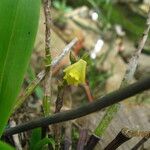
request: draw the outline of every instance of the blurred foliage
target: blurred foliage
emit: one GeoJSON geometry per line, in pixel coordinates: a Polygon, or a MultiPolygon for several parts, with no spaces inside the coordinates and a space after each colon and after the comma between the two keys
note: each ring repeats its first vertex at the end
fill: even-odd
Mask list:
{"type": "Polygon", "coordinates": [[[50,144],[53,150],[54,148],[55,150],[55,142],[53,138],[48,138],[46,137],[42,139],[42,133],[41,128],[36,128],[38,129],[33,129],[32,132],[31,137],[29,142],[30,144],[30,150],[46,150],[47,148],[47,144],[50,144]]]}
{"type": "Polygon", "coordinates": [[[95,59],[91,59],[90,55],[87,52],[86,54],[83,48],[81,52],[80,50],[80,54],[81,58],[87,62],[87,79],[89,83],[90,88],[91,88],[93,94],[93,90],[96,89],[100,88],[100,89],[104,87],[106,79],[107,80],[112,74],[113,66],[112,64],[112,68],[108,71],[107,69],[107,71],[102,69],[104,61],[106,60],[108,55],[110,51],[110,49],[109,49],[104,53],[99,56],[95,59]]]}
{"type": "Polygon", "coordinates": [[[7,144],[1,141],[0,142],[0,149],[3,150],[16,150],[7,144]]]}
{"type": "Polygon", "coordinates": [[[32,150],[45,150],[49,149],[47,148],[47,144],[51,144],[52,148],[50,148],[55,150],[55,142],[53,138],[46,138],[46,137],[42,139],[38,142],[37,143],[34,147],[34,149],[32,150]]]}
{"type": "Polygon", "coordinates": [[[64,28],[66,23],[66,19],[64,15],[66,13],[71,11],[72,9],[70,6],[66,5],[66,0],[61,1],[57,0],[55,0],[55,2],[54,0],[52,4],[53,6],[58,12],[58,16],[56,19],[55,17],[54,24],[61,28],[64,28]]]}
{"type": "MultiPolygon", "coordinates": [[[[109,19],[110,19],[109,21],[113,24],[120,24],[127,33],[129,36],[130,37],[136,40],[138,40],[141,36],[143,33],[145,25],[145,18],[144,18],[141,16],[137,15],[137,14],[132,12],[127,6],[128,5],[122,4],[124,5],[120,4],[109,4],[112,5],[112,9],[109,19]]],[[[107,6],[106,5],[104,6],[103,7],[104,12],[108,11],[107,10],[107,6]]]]}
{"type": "Polygon", "coordinates": [[[89,84],[92,90],[93,89],[100,87],[103,88],[104,84],[105,86],[105,82],[112,74],[112,70],[108,71],[102,70],[97,68],[96,65],[98,60],[93,60],[91,59],[87,62],[89,62],[88,67],[88,71],[87,69],[88,73],[87,71],[89,84]]]}
{"type": "Polygon", "coordinates": [[[85,5],[96,10],[98,12],[99,16],[99,21],[102,22],[103,26],[103,27],[107,27],[108,25],[113,26],[114,24],[118,24],[122,26],[122,27],[126,32],[129,37],[136,41],[136,40],[140,39],[139,38],[142,34],[145,26],[145,22],[146,16],[144,17],[141,15],[132,10],[127,3],[114,3],[114,1],[106,0],[85,0],[79,1],[68,0],[67,3],[67,4],[72,6],[75,7],[79,7],[85,5]]]}
{"type": "Polygon", "coordinates": [[[73,9],[67,5],[66,4],[66,0],[61,1],[57,0],[56,0],[52,2],[54,3],[53,4],[54,8],[64,13],[65,13],[69,12],[73,9]]]}
{"type": "Polygon", "coordinates": [[[77,142],[79,138],[79,133],[78,129],[74,126],[73,125],[72,132],[72,149],[75,150],[76,146],[77,146],[77,142]]]}

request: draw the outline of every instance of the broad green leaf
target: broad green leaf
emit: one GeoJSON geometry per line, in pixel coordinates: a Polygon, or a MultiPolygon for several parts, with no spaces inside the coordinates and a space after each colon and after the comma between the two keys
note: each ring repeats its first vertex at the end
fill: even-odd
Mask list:
{"type": "Polygon", "coordinates": [[[27,67],[29,61],[33,46],[37,30],[39,16],[40,6],[40,0],[0,0],[0,137],[5,126],[10,115],[10,113],[17,97],[23,80],[24,75],[26,71],[27,67]]]}
{"type": "Polygon", "coordinates": [[[14,148],[13,148],[7,144],[1,141],[0,142],[0,150],[14,150],[14,148]]]}

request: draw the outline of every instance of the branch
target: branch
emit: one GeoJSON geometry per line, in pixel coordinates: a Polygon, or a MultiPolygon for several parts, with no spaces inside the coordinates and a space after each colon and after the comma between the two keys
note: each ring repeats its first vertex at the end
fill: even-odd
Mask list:
{"type": "Polygon", "coordinates": [[[148,37],[148,35],[150,28],[150,10],[149,8],[148,17],[146,23],[146,28],[143,33],[143,35],[141,39],[138,44],[138,47],[136,51],[129,61],[129,63],[127,67],[127,69],[125,73],[125,75],[121,84],[121,87],[127,84],[132,80],[138,64],[139,59],[142,49],[143,49],[148,37]]]}
{"type": "Polygon", "coordinates": [[[103,97],[98,99],[93,102],[77,108],[75,109],[59,113],[43,118],[37,119],[33,121],[28,122],[18,126],[11,128],[5,130],[4,135],[11,135],[29,130],[39,127],[43,127],[48,125],[57,123],[61,122],[75,119],[89,114],[100,110],[113,104],[117,103],[121,101],[145,90],[146,90],[150,89],[150,76],[139,81],[124,88],[110,93],[103,97]]]}
{"type": "Polygon", "coordinates": [[[73,46],[77,43],[78,39],[76,38],[74,39],[64,48],[62,53],[52,61],[52,65],[50,65],[54,68],[57,64],[58,65],[61,60],[68,54],[73,46]]]}

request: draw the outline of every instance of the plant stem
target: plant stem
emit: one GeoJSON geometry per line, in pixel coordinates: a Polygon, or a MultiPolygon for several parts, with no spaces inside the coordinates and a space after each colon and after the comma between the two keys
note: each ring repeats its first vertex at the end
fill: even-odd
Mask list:
{"type": "Polygon", "coordinates": [[[50,45],[51,39],[50,41],[51,35],[50,25],[51,23],[51,16],[50,12],[51,0],[43,0],[44,9],[45,19],[45,27],[46,25],[45,34],[45,64],[46,62],[45,67],[46,67],[45,70],[46,73],[44,81],[44,93],[43,104],[43,108],[45,116],[48,116],[49,115],[51,110],[50,109],[50,103],[52,95],[51,86],[52,71],[51,68],[51,60],[50,45]]]}
{"type": "MultiPolygon", "coordinates": [[[[65,89],[65,85],[63,83],[59,85],[58,86],[58,91],[57,98],[55,104],[55,113],[61,112],[60,111],[63,106],[63,98],[65,89]]],[[[55,146],[56,150],[59,150],[61,145],[61,131],[62,125],[60,124],[56,124],[52,126],[53,128],[53,130],[55,138],[55,144],[56,142],[55,146]]]]}
{"type": "Polygon", "coordinates": [[[25,131],[33,129],[39,127],[43,127],[52,124],[61,122],[75,119],[89,114],[94,112],[99,111],[104,108],[119,102],[124,100],[125,99],[135,95],[136,94],[144,91],[150,89],[150,77],[149,77],[142,79],[137,82],[130,85],[126,87],[110,93],[96,100],[94,100],[94,102],[86,104],[75,109],[59,113],[46,117],[42,117],[42,118],[31,121],[15,127],[11,128],[5,130],[4,135],[11,135],[25,131]]]}

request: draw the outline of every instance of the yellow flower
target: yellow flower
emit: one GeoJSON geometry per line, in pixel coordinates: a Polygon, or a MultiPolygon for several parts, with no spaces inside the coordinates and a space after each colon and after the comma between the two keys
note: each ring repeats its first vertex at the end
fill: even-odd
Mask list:
{"type": "Polygon", "coordinates": [[[81,84],[84,83],[85,83],[86,66],[87,65],[86,61],[85,61],[81,59],[79,61],[69,66],[64,70],[65,74],[64,78],[67,82],[69,85],[77,85],[81,83],[81,84]]]}

